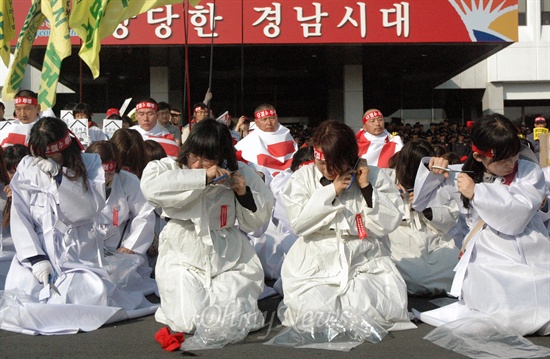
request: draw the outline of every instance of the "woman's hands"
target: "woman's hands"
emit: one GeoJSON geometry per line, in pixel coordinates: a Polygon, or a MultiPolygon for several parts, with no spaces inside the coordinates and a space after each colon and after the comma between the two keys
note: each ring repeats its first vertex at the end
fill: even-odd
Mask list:
{"type": "Polygon", "coordinates": [[[230,181],[230,187],[234,190],[237,195],[241,196],[246,194],[246,181],[244,176],[237,171],[233,172],[215,165],[210,167],[206,170],[207,180],[207,184],[221,184],[230,181]]]}
{"type": "Polygon", "coordinates": [[[433,166],[438,166],[443,168],[447,168],[449,164],[448,160],[445,159],[441,157],[431,157],[428,165],[428,169],[435,174],[441,174],[446,178],[450,177],[448,172],[441,169],[433,168],[433,166]]]}
{"type": "Polygon", "coordinates": [[[465,173],[460,173],[457,177],[457,186],[459,191],[462,195],[470,200],[472,200],[474,196],[475,184],[474,180],[467,174],[465,173]]]}
{"type": "Polygon", "coordinates": [[[341,175],[337,176],[333,182],[337,195],[340,195],[343,191],[348,189],[352,183],[353,179],[358,184],[360,188],[366,188],[369,184],[368,178],[369,176],[369,168],[365,159],[360,159],[357,165],[357,169],[351,169],[341,175]]]}

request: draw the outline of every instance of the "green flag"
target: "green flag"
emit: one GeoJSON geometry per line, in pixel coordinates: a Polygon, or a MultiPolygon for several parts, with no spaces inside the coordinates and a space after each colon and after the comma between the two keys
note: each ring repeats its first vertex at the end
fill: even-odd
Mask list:
{"type": "Polygon", "coordinates": [[[14,55],[14,60],[9,69],[6,81],[2,90],[2,96],[3,100],[9,100],[13,99],[20,86],[24,76],[30,53],[39,26],[45,21],[45,17],[41,11],[41,0],[33,0],[22,29],[19,35],[14,55]]]}
{"type": "Polygon", "coordinates": [[[71,48],[69,26],[68,16],[69,10],[69,0],[51,0],[42,2],[42,12],[48,20],[50,24],[50,35],[43,63],[38,100],[42,110],[53,107],[56,100],[56,92],[62,61],[71,54],[71,48]]]}
{"type": "Polygon", "coordinates": [[[0,6],[0,55],[6,67],[10,66],[9,65],[10,55],[10,41],[15,38],[15,26],[13,10],[12,4],[12,0],[2,0],[0,6]]]}
{"type": "MultiPolygon", "coordinates": [[[[70,26],[78,35],[82,40],[83,44],[79,52],[80,57],[88,65],[92,72],[94,78],[98,77],[100,73],[99,56],[101,45],[101,41],[112,34],[120,23],[129,18],[159,7],[171,4],[182,3],[184,0],[78,0],[73,6],[70,18],[70,26]]],[[[194,6],[200,2],[200,0],[194,0],[189,2],[194,6]]]]}

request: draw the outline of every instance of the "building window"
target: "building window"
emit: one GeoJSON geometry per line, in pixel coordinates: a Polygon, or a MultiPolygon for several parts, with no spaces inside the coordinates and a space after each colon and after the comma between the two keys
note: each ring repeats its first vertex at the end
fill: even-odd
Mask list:
{"type": "Polygon", "coordinates": [[[541,0],[541,24],[544,25],[550,25],[550,0],[541,0]]]}
{"type": "MultiPolygon", "coordinates": [[[[527,10],[526,1],[528,0],[518,0],[518,25],[521,26],[526,26],[527,24],[527,10]]],[[[540,0],[543,1],[545,0],[540,0]]]]}

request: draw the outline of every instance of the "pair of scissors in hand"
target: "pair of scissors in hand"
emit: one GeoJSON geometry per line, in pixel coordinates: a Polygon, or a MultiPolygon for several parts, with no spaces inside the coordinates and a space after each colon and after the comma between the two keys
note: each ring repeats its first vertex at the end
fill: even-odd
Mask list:
{"type": "Polygon", "coordinates": [[[349,190],[351,187],[355,179],[355,170],[356,170],[359,163],[361,159],[359,156],[355,164],[351,170],[352,171],[352,175],[350,183],[346,189],[347,190],[349,190]]]}
{"type": "Polygon", "coordinates": [[[456,170],[440,166],[433,165],[432,168],[433,169],[437,169],[442,170],[449,173],[474,173],[474,171],[462,170],[456,170]]]}
{"type": "Polygon", "coordinates": [[[57,287],[54,283],[55,283],[55,280],[56,276],[51,276],[50,274],[49,279],[49,285],[50,291],[53,291],[55,295],[56,294],[60,296],[62,296],[61,295],[57,287]]]}

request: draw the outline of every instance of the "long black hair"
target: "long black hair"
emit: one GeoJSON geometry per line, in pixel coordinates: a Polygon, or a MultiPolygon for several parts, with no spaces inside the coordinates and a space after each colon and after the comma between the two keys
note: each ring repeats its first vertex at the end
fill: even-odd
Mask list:
{"type": "MultiPolygon", "coordinates": [[[[518,154],[521,149],[521,145],[517,129],[508,118],[500,114],[490,114],[482,117],[476,121],[471,128],[470,136],[472,144],[480,150],[484,152],[490,152],[494,155],[490,158],[490,163],[501,161],[512,157],[518,154]]],[[[463,170],[474,171],[468,174],[476,183],[482,183],[485,170],[484,164],[473,157],[475,151],[472,151],[463,165],[463,170]]],[[[469,208],[469,200],[461,195],[464,207],[469,208]]]]}
{"type": "MultiPolygon", "coordinates": [[[[31,154],[35,157],[40,157],[47,158],[46,154],[47,146],[64,138],[69,132],[68,128],[64,121],[53,117],[42,117],[32,128],[29,137],[29,147],[31,154]]],[[[87,180],[88,178],[86,168],[82,159],[82,148],[76,136],[71,135],[71,144],[60,152],[63,157],[63,161],[62,165],[70,170],[64,176],[73,181],[82,179],[85,190],[88,190],[87,180]]]]}
{"type": "Polygon", "coordinates": [[[341,122],[334,120],[329,120],[321,123],[316,129],[313,135],[312,140],[314,146],[322,151],[325,157],[326,169],[331,172],[341,175],[352,168],[358,160],[358,147],[353,130],[347,125],[341,122]]]}
{"type": "Polygon", "coordinates": [[[413,140],[406,143],[401,150],[399,156],[397,157],[396,172],[396,178],[398,183],[407,189],[414,188],[415,179],[417,174],[418,168],[423,157],[430,157],[434,155],[434,148],[427,140],[413,140]]]}
{"type": "Polygon", "coordinates": [[[209,118],[195,124],[192,129],[188,138],[180,150],[176,161],[188,167],[187,162],[187,156],[191,154],[214,161],[219,166],[224,167],[231,171],[236,171],[238,167],[235,150],[233,146],[232,138],[227,126],[216,121],[213,119],[209,118]]]}

